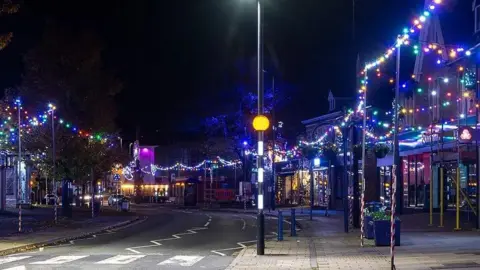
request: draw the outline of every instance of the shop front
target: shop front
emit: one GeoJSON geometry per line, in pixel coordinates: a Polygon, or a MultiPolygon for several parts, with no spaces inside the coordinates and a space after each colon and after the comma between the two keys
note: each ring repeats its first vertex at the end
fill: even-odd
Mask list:
{"type": "MultiPolygon", "coordinates": [[[[475,130],[468,129],[472,134],[468,140],[457,139],[457,130],[440,132],[436,137],[431,134],[424,135],[424,140],[413,149],[409,149],[402,152],[404,201],[403,207],[418,208],[428,209],[430,204],[430,192],[432,192],[432,201],[433,209],[437,210],[440,209],[442,195],[443,193],[443,204],[445,209],[455,209],[458,195],[460,204],[462,210],[470,211],[476,209],[477,201],[477,191],[478,185],[476,172],[477,160],[477,156],[475,136],[475,130]]],[[[462,133],[465,127],[457,129],[462,133]]]]}
{"type": "MultiPolygon", "coordinates": [[[[310,174],[307,161],[306,160],[302,167],[301,160],[293,160],[293,161],[277,163],[276,196],[276,201],[277,205],[301,205],[310,206],[310,174]]],[[[314,167],[313,173],[314,179],[314,206],[326,207],[328,200],[328,178],[329,172],[328,167],[319,165],[314,167]]]]}

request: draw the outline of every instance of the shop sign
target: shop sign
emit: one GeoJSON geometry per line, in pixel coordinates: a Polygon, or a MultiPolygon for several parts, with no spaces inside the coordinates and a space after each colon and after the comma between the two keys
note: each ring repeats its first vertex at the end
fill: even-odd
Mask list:
{"type": "Polygon", "coordinates": [[[277,163],[278,165],[277,169],[279,174],[294,173],[299,167],[298,161],[296,160],[285,163],[277,163]]]}
{"type": "Polygon", "coordinates": [[[472,140],[476,139],[476,130],[474,130],[470,127],[465,127],[465,126],[463,127],[459,127],[458,132],[458,139],[460,143],[471,143],[472,141],[472,140]]]}
{"type": "Polygon", "coordinates": [[[422,134],[422,142],[426,144],[426,143],[437,142],[440,140],[440,137],[438,133],[434,133],[432,134],[422,134]]]}

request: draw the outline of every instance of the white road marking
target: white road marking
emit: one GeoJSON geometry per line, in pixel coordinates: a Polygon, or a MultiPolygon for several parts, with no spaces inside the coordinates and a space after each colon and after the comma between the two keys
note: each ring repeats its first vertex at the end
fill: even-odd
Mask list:
{"type": "Polygon", "coordinates": [[[183,210],[173,210],[171,211],[185,213],[190,214],[194,213],[189,211],[183,210]]]}
{"type": "Polygon", "coordinates": [[[32,257],[33,256],[9,256],[11,257],[6,257],[0,258],[0,264],[4,264],[17,261],[25,259],[32,257]]]}
{"type": "Polygon", "coordinates": [[[58,256],[44,261],[40,261],[31,263],[29,264],[34,264],[51,265],[49,264],[55,265],[62,264],[70,262],[84,258],[89,256],[90,255],[85,255],[83,256],[58,256]]]}
{"type": "Polygon", "coordinates": [[[130,251],[137,254],[141,254],[142,253],[132,248],[126,248],[127,251],[130,251]]]}
{"type": "Polygon", "coordinates": [[[204,256],[184,256],[178,255],[159,263],[158,265],[175,265],[186,266],[186,267],[194,265],[196,263],[204,258],[204,256]]]}
{"type": "Polygon", "coordinates": [[[135,249],[138,249],[152,247],[160,246],[163,245],[159,242],[164,241],[166,241],[180,239],[181,237],[179,236],[183,235],[187,235],[196,234],[198,233],[195,231],[208,229],[209,228],[199,227],[194,227],[194,228],[187,230],[183,233],[174,234],[173,233],[172,238],[166,238],[153,240],[149,241],[155,245],[147,245],[134,247],[126,248],[125,250],[138,254],[139,254],[143,253],[135,249]]]}
{"type": "Polygon", "coordinates": [[[219,252],[221,251],[225,251],[234,250],[243,249],[243,247],[232,247],[234,248],[229,248],[217,250],[211,250],[211,252],[221,256],[226,256],[226,254],[219,252]]]}
{"type": "Polygon", "coordinates": [[[244,244],[247,243],[252,243],[258,241],[256,240],[252,240],[250,241],[238,242],[237,245],[241,246],[243,248],[248,247],[244,244]]]}
{"type": "Polygon", "coordinates": [[[22,266],[18,266],[5,269],[3,270],[25,270],[27,269],[23,264],[22,266]]]}
{"type": "Polygon", "coordinates": [[[204,224],[204,227],[208,227],[210,223],[211,222],[208,222],[204,224]]]}
{"type": "Polygon", "coordinates": [[[245,230],[246,226],[246,222],[245,219],[240,219],[243,221],[243,225],[242,230],[245,230]]]}
{"type": "Polygon", "coordinates": [[[212,250],[211,252],[221,256],[226,256],[226,254],[216,251],[212,250]]]}
{"type": "Polygon", "coordinates": [[[113,257],[97,262],[95,263],[97,264],[127,264],[132,262],[138,259],[145,257],[145,255],[118,255],[113,257]]]}

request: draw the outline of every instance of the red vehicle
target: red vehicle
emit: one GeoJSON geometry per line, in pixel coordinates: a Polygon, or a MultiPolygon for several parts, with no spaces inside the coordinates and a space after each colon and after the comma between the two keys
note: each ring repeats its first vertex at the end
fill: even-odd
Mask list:
{"type": "Polygon", "coordinates": [[[230,203],[235,201],[235,190],[233,189],[228,189],[222,188],[224,189],[215,189],[215,198],[218,203],[230,203]]]}

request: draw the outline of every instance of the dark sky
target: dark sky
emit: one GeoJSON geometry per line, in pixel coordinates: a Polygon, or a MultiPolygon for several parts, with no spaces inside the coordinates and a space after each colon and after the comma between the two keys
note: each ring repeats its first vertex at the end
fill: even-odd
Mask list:
{"type": "MultiPolygon", "coordinates": [[[[17,18],[0,27],[3,31],[11,23],[15,25],[16,39],[7,50],[0,52],[0,86],[7,87],[18,83],[21,73],[21,55],[38,40],[46,18],[50,17],[67,24],[78,25],[98,32],[106,41],[105,64],[116,71],[118,76],[125,84],[125,89],[118,98],[119,114],[117,122],[126,140],[133,140],[137,125],[145,143],[161,144],[169,140],[189,138],[199,127],[204,117],[225,112],[229,107],[228,101],[238,83],[233,75],[238,71],[238,63],[248,66],[255,59],[256,47],[256,6],[254,1],[242,0],[110,1],[34,1],[25,1],[25,7],[17,18]]],[[[357,50],[364,61],[382,52],[394,40],[395,36],[422,8],[424,0],[357,0],[355,41],[352,40],[352,0],[264,0],[265,59],[266,65],[276,75],[279,91],[285,91],[286,100],[277,111],[278,119],[283,120],[291,135],[302,131],[300,121],[326,112],[327,104],[326,97],[330,88],[336,96],[354,98],[356,91],[354,85],[356,54],[357,50]]],[[[470,0],[447,0],[449,7],[440,15],[447,43],[470,42],[473,24],[470,0]]],[[[384,91],[375,97],[378,102],[385,101],[391,95],[390,91],[384,91]]],[[[407,65],[402,69],[402,78],[410,76],[412,68],[407,65]]]]}

